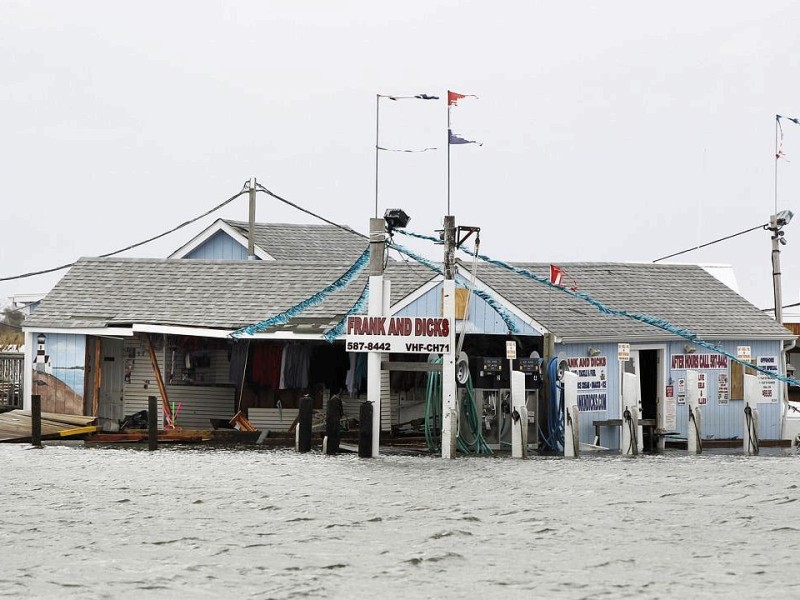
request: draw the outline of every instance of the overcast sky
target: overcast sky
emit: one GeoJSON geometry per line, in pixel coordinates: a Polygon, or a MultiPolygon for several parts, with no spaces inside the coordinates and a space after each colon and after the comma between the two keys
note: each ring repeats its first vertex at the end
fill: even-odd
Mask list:
{"type": "MultiPolygon", "coordinates": [[[[444,1],[128,2],[5,1],[0,6],[0,197],[0,278],[111,251],[164,231],[233,195],[251,175],[285,198],[366,233],[374,209],[376,94],[446,94],[447,89],[480,97],[461,101],[452,113],[453,131],[484,144],[452,147],[452,210],[458,224],[481,226],[483,253],[514,261],[650,261],[661,256],[767,222],[775,207],[775,114],[800,117],[800,3],[792,0],[761,2],[466,2],[444,1]]],[[[379,210],[400,206],[413,217],[409,229],[432,234],[446,212],[446,101],[436,101],[380,102],[381,145],[397,148],[439,147],[438,152],[381,154],[379,210]]],[[[761,308],[772,306],[769,233],[758,231],[680,258],[687,262],[732,263],[743,295],[761,308]]],[[[800,211],[800,126],[784,121],[787,160],[778,164],[778,207],[800,211]]],[[[800,301],[800,218],[785,229],[788,245],[783,248],[784,304],[800,301]]],[[[214,219],[210,218],[125,256],[166,256],[214,219]]],[[[63,273],[0,283],[0,297],[48,291],[63,273]]],[[[258,221],[311,222],[311,218],[259,195],[258,221]]],[[[247,201],[243,196],[218,215],[246,221],[247,201]]]]}

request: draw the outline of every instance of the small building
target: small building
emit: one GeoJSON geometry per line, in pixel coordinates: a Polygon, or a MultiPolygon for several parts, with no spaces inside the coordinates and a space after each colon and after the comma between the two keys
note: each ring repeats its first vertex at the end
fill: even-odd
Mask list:
{"type": "MultiPolygon", "coordinates": [[[[177,426],[208,429],[210,419],[228,419],[241,409],[270,429],[288,428],[299,397],[310,392],[321,409],[331,394],[341,393],[347,414],[355,417],[365,389],[364,354],[346,353],[342,338],[330,344],[324,336],[352,310],[366,284],[366,273],[283,323],[234,341],[230,333],[296,306],[339,278],[368,247],[365,236],[333,226],[256,225],[256,260],[246,260],[246,223],[219,220],[166,259],[81,259],[52,290],[24,325],[30,349],[44,336],[41,358],[33,350],[26,355],[33,392],[41,394],[47,411],[96,414],[110,430],[125,416],[146,408],[148,395],[161,396],[177,414],[177,426]]],[[[479,263],[475,291],[467,291],[471,265],[461,262],[457,332],[464,331],[464,351],[468,354],[475,405],[488,438],[502,448],[508,369],[493,371],[485,365],[504,365],[506,341],[515,341],[518,357],[557,357],[578,374],[582,441],[595,442],[593,422],[621,418],[619,384],[622,370],[638,376],[644,418],[655,420],[659,429],[686,435],[685,369],[700,370],[705,382],[704,438],[742,438],[742,369],[738,363],[663,329],[603,312],[594,305],[498,266],[479,263]],[[617,359],[618,343],[630,344],[631,360],[621,364],[617,359]]],[[[785,374],[784,349],[796,337],[702,268],[692,265],[605,263],[576,263],[563,266],[580,289],[602,305],[657,317],[735,355],[740,347],[749,347],[753,362],[785,374]]],[[[381,375],[381,419],[383,431],[421,423],[428,410],[427,367],[408,370],[409,355],[385,355],[381,375]]],[[[421,265],[389,259],[385,276],[391,283],[390,316],[441,316],[441,276],[421,265]]],[[[760,437],[780,439],[783,409],[781,385],[764,379],[760,437]]],[[[535,377],[526,382],[531,411],[540,416],[547,412],[535,377]]],[[[619,446],[618,430],[602,428],[599,443],[611,448],[619,446]]],[[[546,278],[550,264],[526,264],[518,266],[546,278]]],[[[427,355],[412,355],[412,362],[427,362],[427,355]]]]}

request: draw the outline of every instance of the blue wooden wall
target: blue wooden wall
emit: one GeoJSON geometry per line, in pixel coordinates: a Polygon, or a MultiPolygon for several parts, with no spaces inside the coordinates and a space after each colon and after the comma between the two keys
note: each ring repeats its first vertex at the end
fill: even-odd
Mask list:
{"type": "MultiPolygon", "coordinates": [[[[556,345],[556,353],[563,357],[586,357],[590,346],[600,350],[600,356],[607,356],[608,398],[607,411],[580,412],[580,440],[587,443],[593,443],[595,433],[592,420],[620,419],[620,392],[617,347],[616,343],[562,344],[556,345]]],[[[742,439],[744,431],[743,411],[744,405],[743,400],[729,398],[728,404],[719,404],[717,398],[719,373],[728,373],[729,393],[731,388],[730,367],[726,370],[706,370],[707,384],[708,403],[702,409],[703,418],[702,435],[704,439],[742,439]]],[[[778,402],[757,405],[760,414],[759,437],[763,439],[779,439],[782,404],[778,402]]],[[[668,343],[658,342],[632,344],[632,350],[638,345],[666,345],[666,355],[660,368],[664,370],[664,384],[674,386],[674,392],[677,398],[677,380],[685,376],[685,370],[672,370],[671,365],[672,354],[683,354],[686,342],[682,340],[668,343]]],[[[780,356],[781,341],[743,341],[721,342],[717,344],[727,352],[736,356],[737,346],[750,346],[753,360],[760,356],[780,356]]],[[[617,428],[603,427],[601,431],[600,445],[612,448],[619,448],[619,433],[617,428]]],[[[686,437],[688,428],[688,408],[686,404],[676,406],[676,429],[682,437],[686,437]]],[[[697,346],[697,353],[710,353],[701,347],[697,346]]],[[[663,400],[666,391],[660,389],[659,395],[663,400]]]]}
{"type": "Polygon", "coordinates": [[[218,231],[185,256],[185,258],[192,259],[225,260],[247,260],[247,248],[223,231],[218,231]]]}
{"type": "MultiPolygon", "coordinates": [[[[467,322],[467,333],[506,335],[509,333],[508,328],[498,313],[484,300],[473,293],[470,302],[470,313],[467,322]]],[[[441,316],[442,306],[442,287],[440,283],[409,305],[397,312],[397,316],[419,317],[426,316],[441,316]]],[[[540,335],[535,329],[514,315],[511,316],[517,329],[517,333],[528,335],[540,335]]]]}

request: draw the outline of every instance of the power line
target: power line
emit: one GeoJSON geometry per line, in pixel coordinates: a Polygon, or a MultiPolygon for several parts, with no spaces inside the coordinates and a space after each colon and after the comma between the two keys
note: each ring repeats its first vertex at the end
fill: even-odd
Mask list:
{"type": "Polygon", "coordinates": [[[345,231],[349,233],[357,235],[368,240],[368,236],[354,230],[348,227],[339,224],[332,221],[298,205],[274,193],[259,183],[256,183],[256,187],[261,191],[278,200],[298,210],[345,231]]]}
{"type": "MultiPolygon", "coordinates": [[[[204,213],[182,223],[169,230],[147,239],[127,246],[123,248],[107,253],[99,255],[99,258],[110,257],[146,244],[166,236],[207,216],[220,209],[247,192],[247,190],[244,186],[241,191],[214,207],[204,213]]],[[[54,272],[72,267],[76,262],[70,263],[42,270],[12,276],[0,277],[0,282],[20,279],[54,272]]]]}
{"type": "Polygon", "coordinates": [[[769,224],[763,224],[765,225],[760,225],[717,239],[707,243],[690,248],[653,260],[652,262],[655,263],[702,248],[745,234],[758,229],[763,229],[767,228],[769,224]]]}

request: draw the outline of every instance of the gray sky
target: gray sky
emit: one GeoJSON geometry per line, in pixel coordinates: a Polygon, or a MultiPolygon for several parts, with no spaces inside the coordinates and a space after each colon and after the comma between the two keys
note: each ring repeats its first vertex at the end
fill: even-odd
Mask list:
{"type": "MultiPolygon", "coordinates": [[[[452,210],[459,224],[482,227],[482,252],[497,258],[521,261],[646,261],[766,222],[774,210],[775,114],[800,117],[799,38],[800,4],[791,0],[763,2],[612,2],[298,1],[288,2],[3,2],[0,8],[0,204],[2,211],[0,278],[111,251],[161,232],[233,195],[251,175],[285,198],[364,232],[374,211],[376,93],[446,95],[446,89],[480,96],[453,109],[453,131],[484,144],[452,147],[452,210]]],[[[437,152],[380,155],[380,208],[403,207],[412,217],[410,229],[431,234],[446,212],[446,102],[381,102],[381,145],[401,148],[440,147],[437,152]]],[[[769,234],[758,231],[681,258],[686,261],[733,264],[743,295],[760,307],[772,306],[769,234]]],[[[784,121],[786,162],[779,163],[778,205],[800,212],[800,126],[784,121]]],[[[800,217],[786,229],[783,263],[785,304],[800,300],[800,217]]],[[[214,219],[210,218],[128,256],[165,256],[214,219]]],[[[311,223],[309,218],[260,194],[258,220],[311,223]]],[[[48,291],[62,273],[0,284],[0,296],[48,291]]],[[[218,215],[246,220],[246,198],[241,198],[218,215]]]]}

